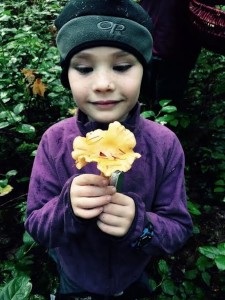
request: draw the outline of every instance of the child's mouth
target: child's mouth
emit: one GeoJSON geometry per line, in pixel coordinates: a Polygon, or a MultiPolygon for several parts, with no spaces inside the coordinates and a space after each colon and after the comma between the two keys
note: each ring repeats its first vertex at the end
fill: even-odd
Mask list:
{"type": "Polygon", "coordinates": [[[108,100],[100,100],[102,101],[98,101],[92,102],[92,104],[97,106],[100,107],[107,108],[112,107],[116,105],[122,101],[108,100]]]}

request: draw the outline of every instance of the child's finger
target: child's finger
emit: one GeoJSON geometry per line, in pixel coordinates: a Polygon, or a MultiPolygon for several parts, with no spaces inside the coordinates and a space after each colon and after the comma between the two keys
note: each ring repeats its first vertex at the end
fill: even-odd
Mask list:
{"type": "Polygon", "coordinates": [[[109,180],[99,175],[91,174],[83,174],[74,178],[73,182],[78,185],[84,186],[86,185],[103,186],[107,186],[109,184],[109,180]]]}
{"type": "MultiPolygon", "coordinates": [[[[76,208],[87,209],[92,209],[98,207],[103,206],[109,203],[111,199],[111,196],[109,195],[104,195],[106,196],[96,197],[91,197],[93,198],[87,197],[88,198],[82,197],[77,199],[76,202],[76,208]]],[[[73,206],[73,203],[72,204],[73,206]]]]}
{"type": "Polygon", "coordinates": [[[72,193],[76,194],[77,197],[99,197],[105,195],[111,195],[115,193],[116,192],[116,188],[111,186],[100,187],[98,186],[75,186],[77,187],[72,187],[72,193]]]}
{"type": "Polygon", "coordinates": [[[103,208],[101,207],[96,207],[92,209],[88,209],[76,208],[76,214],[75,212],[76,216],[77,216],[84,219],[91,219],[98,216],[102,212],[103,208]]]}

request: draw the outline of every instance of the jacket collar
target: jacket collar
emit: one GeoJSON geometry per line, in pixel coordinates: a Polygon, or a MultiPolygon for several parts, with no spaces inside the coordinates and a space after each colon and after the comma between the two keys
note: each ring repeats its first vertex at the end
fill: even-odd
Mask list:
{"type": "MultiPolygon", "coordinates": [[[[107,130],[109,124],[97,122],[95,121],[89,121],[87,115],[84,113],[79,109],[78,108],[77,119],[77,124],[83,136],[84,135],[85,136],[88,132],[93,131],[97,129],[107,130]]],[[[124,122],[121,122],[121,124],[134,133],[136,133],[139,131],[140,115],[140,105],[138,102],[133,109],[130,112],[127,118],[124,122]]]]}

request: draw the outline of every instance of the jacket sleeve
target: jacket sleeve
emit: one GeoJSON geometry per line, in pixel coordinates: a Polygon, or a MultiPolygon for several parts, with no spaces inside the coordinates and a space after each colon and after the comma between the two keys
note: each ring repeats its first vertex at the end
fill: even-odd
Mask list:
{"type": "MultiPolygon", "coordinates": [[[[187,208],[184,172],[184,158],[183,151],[179,151],[175,150],[172,155],[166,167],[166,170],[159,187],[155,199],[152,211],[150,212],[146,212],[146,219],[151,221],[154,227],[154,233],[155,233],[149,246],[155,253],[160,252],[168,254],[171,254],[183,246],[187,239],[191,236],[193,227],[191,218],[187,208]]],[[[177,145],[178,148],[180,145],[177,145]]]]}
{"type": "Polygon", "coordinates": [[[27,206],[27,217],[25,223],[25,228],[32,237],[39,243],[49,248],[58,247],[67,244],[67,242],[71,237],[71,235],[78,235],[82,233],[87,223],[74,216],[70,201],[70,186],[75,175],[68,177],[67,181],[65,176],[65,182],[59,179],[59,174],[54,162],[54,157],[50,156],[48,136],[44,135],[39,145],[37,153],[34,162],[29,186],[27,206]]]}
{"type": "Polygon", "coordinates": [[[131,193],[126,194],[134,199],[136,207],[136,215],[132,226],[126,238],[130,243],[134,243],[142,233],[144,228],[149,221],[153,224],[154,230],[154,235],[150,241],[142,248],[143,251],[154,256],[158,255],[171,254],[183,246],[187,239],[191,236],[193,227],[191,218],[187,208],[186,197],[184,173],[184,153],[178,139],[174,139],[173,148],[168,152],[163,173],[154,196],[152,206],[150,210],[146,209],[146,206],[143,200],[137,194],[131,193]]]}

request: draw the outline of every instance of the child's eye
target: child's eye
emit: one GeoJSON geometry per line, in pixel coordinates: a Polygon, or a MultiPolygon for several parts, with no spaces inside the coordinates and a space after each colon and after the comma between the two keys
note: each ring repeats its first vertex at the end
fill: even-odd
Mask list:
{"type": "Polygon", "coordinates": [[[92,67],[80,66],[76,66],[75,69],[76,70],[81,74],[87,74],[93,71],[93,68],[92,67]]]}
{"type": "Polygon", "coordinates": [[[125,72],[133,66],[130,64],[119,64],[121,65],[117,65],[113,66],[113,70],[117,71],[118,72],[125,72]]]}

